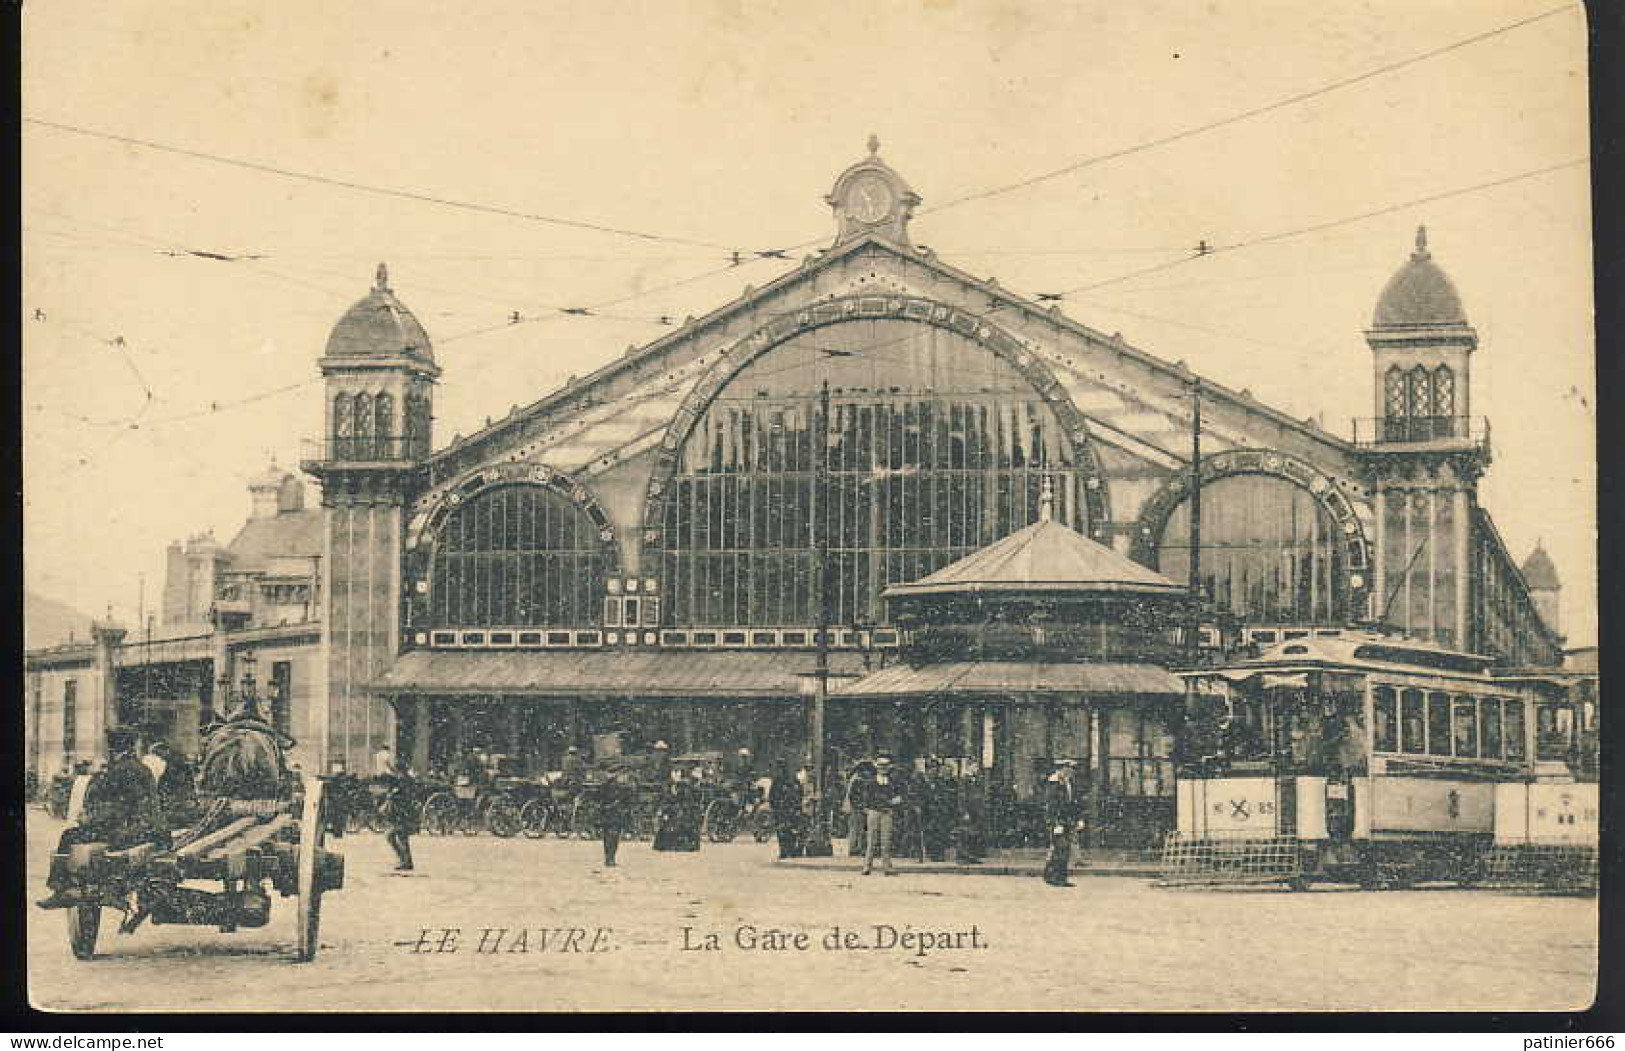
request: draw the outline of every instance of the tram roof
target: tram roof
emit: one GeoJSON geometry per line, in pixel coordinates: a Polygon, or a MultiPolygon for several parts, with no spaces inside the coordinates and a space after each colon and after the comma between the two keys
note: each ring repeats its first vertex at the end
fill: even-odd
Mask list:
{"type": "Polygon", "coordinates": [[[1255,673],[1309,665],[1322,667],[1331,666],[1352,670],[1370,669],[1402,670],[1416,674],[1440,673],[1486,677],[1496,658],[1447,648],[1424,640],[1397,638],[1372,632],[1356,632],[1337,637],[1315,637],[1284,641],[1267,648],[1257,657],[1235,662],[1225,668],[1185,673],[1190,676],[1217,675],[1229,678],[1246,678],[1255,673]]]}

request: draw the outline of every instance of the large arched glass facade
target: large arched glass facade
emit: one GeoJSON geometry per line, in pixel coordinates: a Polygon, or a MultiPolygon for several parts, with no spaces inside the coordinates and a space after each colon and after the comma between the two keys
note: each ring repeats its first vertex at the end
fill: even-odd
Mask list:
{"type": "Polygon", "coordinates": [[[668,623],[687,625],[809,625],[818,619],[813,557],[821,522],[830,552],[829,605],[833,624],[880,622],[886,615],[881,593],[892,584],[914,580],[1037,520],[1045,477],[1051,479],[1057,518],[1084,532],[1088,526],[1083,480],[1074,468],[1074,447],[1045,400],[1013,366],[965,335],[897,318],[842,322],[789,339],[743,368],[704,409],[681,447],[660,520],[668,623]],[[820,433],[827,433],[827,478],[820,497],[817,458],[820,433]],[[821,383],[828,381],[830,409],[827,429],[819,421],[821,383]]]}
{"type": "Polygon", "coordinates": [[[475,494],[450,513],[442,523],[433,548],[428,608],[431,625],[463,627],[584,625],[596,623],[610,559],[593,518],[563,494],[539,485],[498,485],[475,494]]]}
{"type": "MultiPolygon", "coordinates": [[[[1251,623],[1339,623],[1348,617],[1348,586],[1341,539],[1331,515],[1308,490],[1276,475],[1244,473],[1217,478],[1203,483],[1200,562],[1203,592],[1216,608],[1251,623]]],[[[1189,578],[1190,558],[1189,497],[1177,504],[1165,523],[1157,550],[1157,568],[1165,575],[1181,583],[1189,578]]]]}

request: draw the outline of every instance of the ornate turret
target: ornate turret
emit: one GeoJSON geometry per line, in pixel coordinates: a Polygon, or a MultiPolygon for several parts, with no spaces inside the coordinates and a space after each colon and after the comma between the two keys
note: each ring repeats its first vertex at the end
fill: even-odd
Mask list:
{"type": "Polygon", "coordinates": [[[1417,228],[1413,253],[1381,290],[1366,337],[1373,356],[1375,416],[1356,422],[1355,442],[1376,512],[1371,620],[1449,646],[1468,646],[1472,520],[1476,510],[1476,485],[1490,459],[1487,422],[1470,416],[1470,358],[1478,343],[1454,284],[1432,256],[1425,227],[1417,228]]]}

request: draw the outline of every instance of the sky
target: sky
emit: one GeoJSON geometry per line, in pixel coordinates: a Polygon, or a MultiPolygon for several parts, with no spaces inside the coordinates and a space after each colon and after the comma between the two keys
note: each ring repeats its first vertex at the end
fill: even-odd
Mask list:
{"type": "Polygon", "coordinates": [[[875,133],[883,156],[924,199],[912,235],[948,262],[1024,295],[1095,286],[1064,300],[1067,315],[1339,433],[1375,411],[1365,330],[1382,284],[1406,259],[1421,223],[1481,339],[1472,364],[1472,414],[1491,418],[1495,460],[1479,491],[1515,559],[1543,543],[1564,581],[1562,628],[1572,646],[1596,641],[1595,407],[1584,11],[1530,0],[859,2],[392,2],[55,0],[23,10],[23,136],[25,583],[29,590],[136,625],[160,595],[165,544],[209,528],[225,543],[248,514],[247,482],[272,460],[292,467],[321,424],[317,358],[338,316],[369,289],[377,262],[437,344],[436,442],[441,445],[668,331],[657,319],[703,314],[795,265],[755,253],[788,250],[793,261],[834,239],[826,192],[875,133]],[[615,302],[611,317],[560,315],[558,308],[615,302]]]}

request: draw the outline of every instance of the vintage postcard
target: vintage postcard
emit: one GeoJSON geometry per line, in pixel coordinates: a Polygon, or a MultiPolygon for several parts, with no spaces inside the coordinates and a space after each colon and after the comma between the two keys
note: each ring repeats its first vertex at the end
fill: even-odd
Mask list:
{"type": "Polygon", "coordinates": [[[19,699],[27,792],[27,997],[41,1011],[1575,1011],[1596,997],[1599,711],[1587,15],[1578,4],[952,0],[784,2],[53,0],[22,12],[26,653],[19,699]]]}

